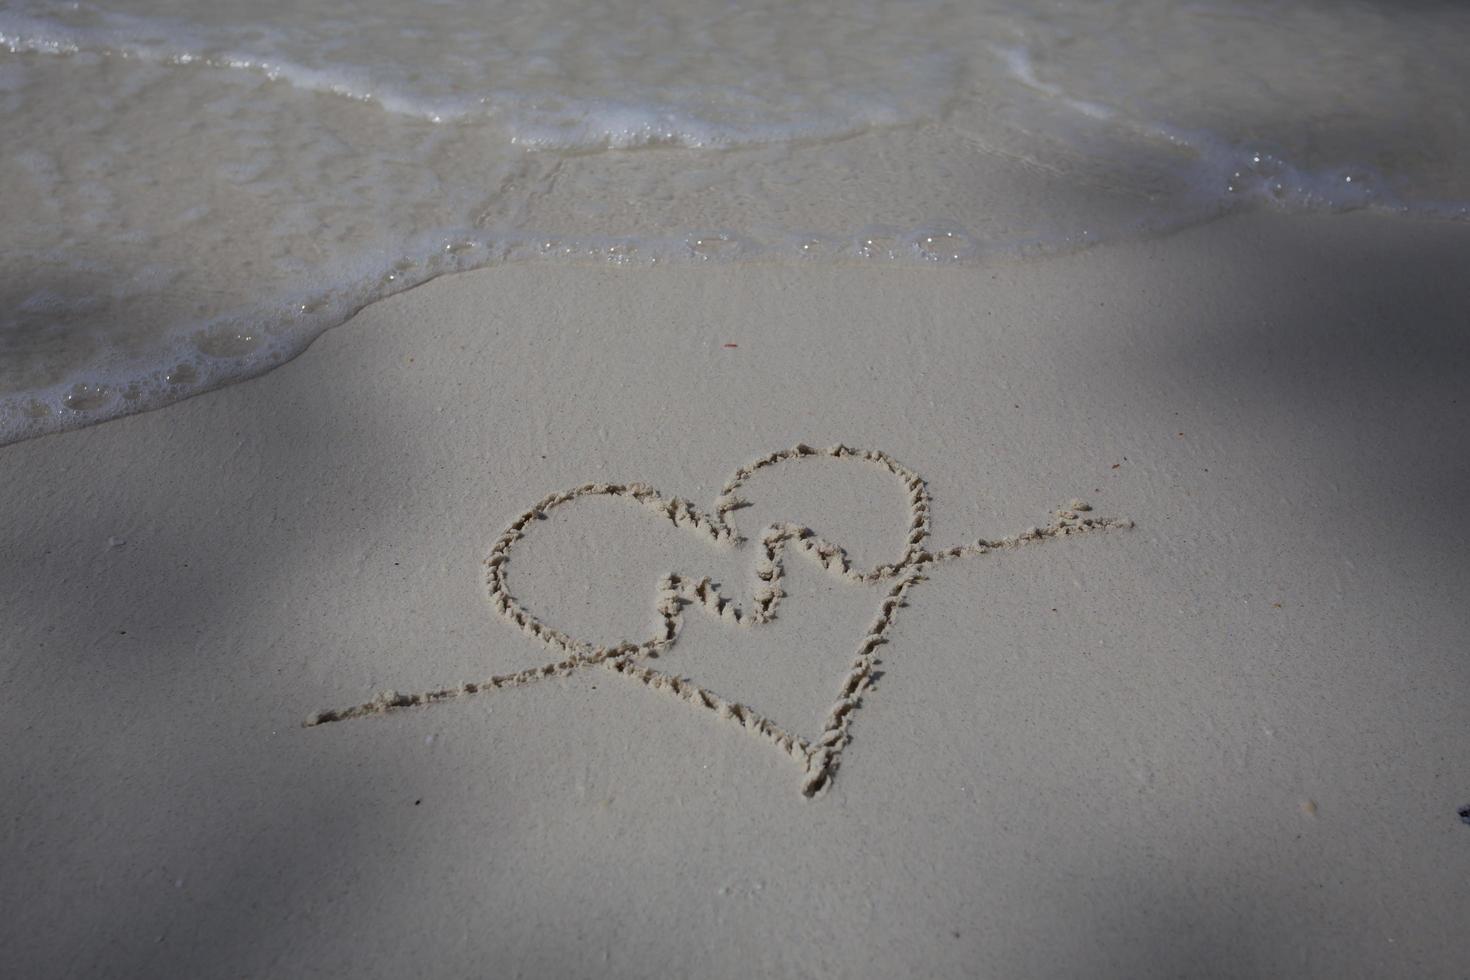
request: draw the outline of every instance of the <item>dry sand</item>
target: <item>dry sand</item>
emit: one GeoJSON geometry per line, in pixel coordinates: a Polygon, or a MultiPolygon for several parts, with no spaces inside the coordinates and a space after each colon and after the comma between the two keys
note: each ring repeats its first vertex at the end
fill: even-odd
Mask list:
{"type": "Polygon", "coordinates": [[[1072,257],[968,271],[749,267],[666,270],[512,267],[447,278],[371,307],[275,373],[156,412],[0,449],[0,739],[0,946],[9,976],[1009,976],[1346,975],[1463,976],[1470,954],[1470,745],[1470,534],[1463,514],[1470,477],[1470,236],[1464,226],[1378,218],[1253,216],[1072,257]],[[660,578],[688,576],[679,640],[647,657],[370,717],[303,728],[313,712],[509,674],[659,631],[660,578]],[[797,522],[846,549],[852,570],[898,565],[867,585],[822,568],[799,542],[786,547],[775,618],[743,627],[704,616],[691,590],[704,575],[749,612],[761,544],[719,541],[719,512],[753,540],[771,522],[797,522]],[[571,639],[552,650],[495,612],[483,564],[504,528],[548,494],[590,483],[637,481],[700,509],[677,520],[598,490],[531,519],[509,562],[508,596],[571,639]],[[757,471],[740,491],[751,506],[721,512],[720,495],[736,468],[798,443],[880,450],[923,479],[928,537],[910,549],[916,488],[872,462],[816,456],[757,471]],[[1045,526],[1074,497],[1137,525],[928,562],[920,554],[1045,526]],[[810,799],[811,753],[836,724],[842,764],[810,799]],[[693,689],[751,706],[789,738],[758,728],[693,689]],[[889,619],[860,680],[847,682],[877,615],[889,619]],[[904,575],[919,573],[902,605],[880,605],[904,575]]]}

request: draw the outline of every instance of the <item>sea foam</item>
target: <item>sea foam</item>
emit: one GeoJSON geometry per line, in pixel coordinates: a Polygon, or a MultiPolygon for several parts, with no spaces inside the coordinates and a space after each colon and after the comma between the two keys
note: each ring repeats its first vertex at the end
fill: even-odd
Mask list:
{"type": "Polygon", "coordinates": [[[1363,210],[1457,220],[1470,218],[1470,123],[1460,105],[1470,79],[1470,14],[1451,5],[1404,10],[1366,2],[1286,9],[1256,1],[1060,3],[825,0],[806,4],[560,0],[542,5],[263,0],[249,4],[123,0],[105,5],[19,1],[0,11],[0,100],[7,129],[0,179],[7,220],[0,229],[0,438],[8,442],[149,408],[275,367],[364,305],[442,274],[512,262],[596,262],[623,266],[757,262],[971,265],[1051,255],[1260,207],[1292,212],[1363,210]]]}

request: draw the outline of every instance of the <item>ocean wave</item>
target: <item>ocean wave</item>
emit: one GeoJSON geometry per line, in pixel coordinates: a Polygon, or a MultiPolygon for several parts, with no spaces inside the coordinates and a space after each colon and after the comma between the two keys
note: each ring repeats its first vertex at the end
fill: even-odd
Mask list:
{"type": "Polygon", "coordinates": [[[970,266],[1053,255],[1138,235],[1167,232],[1252,207],[1292,212],[1374,211],[1455,220],[1470,218],[1470,120],[1462,108],[1470,14],[1417,14],[1404,25],[1371,4],[1346,4],[1329,16],[1310,8],[1130,0],[1115,4],[842,0],[731,5],[719,0],[558,0],[542,5],[259,0],[251,4],[125,0],[104,6],[19,0],[0,12],[0,99],[11,153],[0,156],[7,217],[0,239],[0,444],[144,410],[271,369],[367,304],[446,273],[524,261],[645,265],[776,262],[970,266]],[[1310,40],[1315,61],[1293,57],[1310,40]]]}

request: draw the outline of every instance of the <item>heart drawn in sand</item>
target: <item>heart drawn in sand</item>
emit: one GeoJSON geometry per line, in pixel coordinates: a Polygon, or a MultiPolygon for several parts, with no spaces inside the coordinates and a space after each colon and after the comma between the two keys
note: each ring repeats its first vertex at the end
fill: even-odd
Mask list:
{"type": "Polygon", "coordinates": [[[1089,517],[1090,507],[1079,500],[1058,511],[1048,525],[996,540],[982,539],[936,551],[928,549],[930,497],[924,479],[883,452],[836,446],[824,449],[800,445],[768,455],[735,471],[707,513],[680,497],[666,497],[647,484],[591,483],[547,496],[515,519],[496,541],[487,560],[490,599],[503,618],[556,651],[559,659],[538,667],[418,694],[386,692],[371,702],[348,708],[318,712],[305,722],[312,726],[529,684],[596,665],[730,721],[774,745],[797,763],[803,773],[802,792],[811,797],[830,783],[848,741],[851,722],[872,679],[883,646],[909,593],[938,565],[968,556],[989,554],[1087,532],[1131,526],[1131,521],[1089,517]],[[647,640],[600,646],[577,638],[533,616],[514,597],[509,584],[512,551],[533,524],[554,509],[594,495],[623,498],[716,545],[738,549],[748,544],[730,515],[744,505],[739,490],[758,471],[812,457],[827,457],[880,467],[905,483],[911,515],[905,549],[896,561],[866,569],[853,568],[844,549],[801,524],[773,523],[759,537],[751,596],[744,604],[722,594],[710,579],[668,574],[659,584],[655,602],[661,628],[647,640]],[[722,696],[689,679],[647,665],[677,643],[685,607],[695,607],[736,627],[756,627],[775,619],[783,597],[784,560],[789,553],[805,556],[838,578],[857,585],[888,584],[874,620],[860,641],[848,669],[835,686],[835,698],[820,732],[811,737],[791,732],[749,705],[722,696]]]}

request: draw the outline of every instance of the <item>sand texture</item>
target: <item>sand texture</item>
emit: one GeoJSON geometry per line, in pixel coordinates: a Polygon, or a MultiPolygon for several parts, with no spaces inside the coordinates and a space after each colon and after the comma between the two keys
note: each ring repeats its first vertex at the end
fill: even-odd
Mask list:
{"type": "Polygon", "coordinates": [[[39,976],[1463,976],[1470,959],[1470,785],[1470,532],[1462,515],[1470,471],[1470,235],[1464,224],[1260,214],[1063,258],[971,269],[506,267],[444,278],[370,307],[276,372],[154,412],[0,449],[0,739],[0,973],[39,976]]]}

